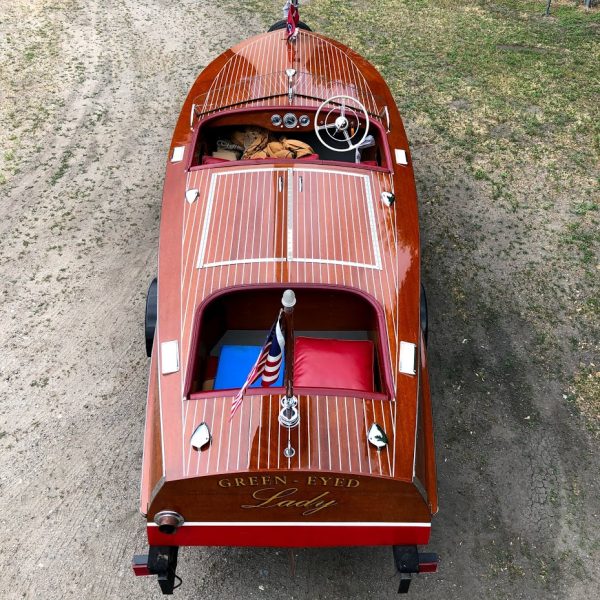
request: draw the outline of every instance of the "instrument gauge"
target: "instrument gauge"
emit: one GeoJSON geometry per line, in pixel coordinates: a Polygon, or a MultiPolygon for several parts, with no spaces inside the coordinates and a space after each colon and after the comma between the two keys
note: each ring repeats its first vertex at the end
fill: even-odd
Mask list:
{"type": "Polygon", "coordinates": [[[299,119],[299,124],[303,127],[305,127],[309,125],[310,123],[310,119],[308,115],[301,115],[299,119]]]}
{"type": "Polygon", "coordinates": [[[281,126],[282,122],[282,118],[280,115],[276,114],[273,114],[271,118],[271,122],[275,127],[281,126]]]}
{"type": "Polygon", "coordinates": [[[288,113],[284,115],[283,119],[283,123],[286,128],[293,128],[297,126],[298,120],[295,114],[291,113],[288,113]]]}

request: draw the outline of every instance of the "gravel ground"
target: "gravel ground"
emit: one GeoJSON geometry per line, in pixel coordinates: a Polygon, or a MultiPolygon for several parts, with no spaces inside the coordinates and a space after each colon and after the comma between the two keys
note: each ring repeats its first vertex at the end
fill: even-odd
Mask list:
{"type": "MultiPolygon", "coordinates": [[[[145,549],[144,523],[137,512],[147,369],[143,340],[143,312],[146,287],[155,273],[161,190],[166,153],[178,110],[197,73],[212,58],[238,40],[265,29],[265,22],[230,2],[209,3],[186,0],[6,0],[0,7],[0,141],[4,158],[0,187],[1,362],[0,385],[0,597],[5,598],[159,598],[154,578],[134,578],[129,567],[132,555],[145,549]]],[[[434,523],[431,547],[442,555],[440,573],[415,580],[412,597],[436,599],[489,598],[590,598],[600,596],[598,520],[598,443],[563,401],[560,383],[541,376],[527,358],[530,335],[525,323],[469,313],[469,303],[454,301],[446,294],[444,262],[426,268],[430,287],[432,383],[436,416],[441,510],[434,523]]],[[[344,598],[395,597],[396,582],[390,549],[298,549],[295,576],[290,575],[289,552],[275,549],[210,549],[182,550],[179,572],[185,582],[177,597],[344,598]]],[[[417,170],[426,163],[419,186],[435,186],[443,176],[428,145],[413,138],[417,170]]],[[[458,239],[474,233],[460,227],[479,190],[468,186],[457,189],[451,215],[458,239]]],[[[424,235],[432,238],[436,229],[428,224],[424,235]]]]}

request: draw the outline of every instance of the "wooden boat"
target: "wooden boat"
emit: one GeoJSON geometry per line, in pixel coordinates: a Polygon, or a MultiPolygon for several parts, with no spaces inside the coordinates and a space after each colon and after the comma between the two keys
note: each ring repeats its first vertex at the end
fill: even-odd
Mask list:
{"type": "Polygon", "coordinates": [[[146,331],[150,361],[140,509],[146,520],[150,553],[133,558],[137,575],[157,574],[163,593],[173,593],[177,552],[180,546],[319,546],[388,545],[393,547],[402,591],[408,589],[411,573],[437,570],[437,556],[417,549],[429,541],[432,515],[437,512],[435,461],[426,347],[426,306],[420,282],[418,212],[411,157],[403,124],[390,91],[373,65],[342,44],[306,29],[297,29],[291,37],[279,24],[273,31],[248,39],[217,57],[197,78],[183,106],[170,147],[163,196],[157,279],[148,292],[146,331]],[[275,320],[284,334],[285,373],[269,387],[244,387],[248,372],[275,320]],[[242,400],[232,414],[236,395],[242,400]],[[235,143],[250,139],[250,147],[235,143]]]}

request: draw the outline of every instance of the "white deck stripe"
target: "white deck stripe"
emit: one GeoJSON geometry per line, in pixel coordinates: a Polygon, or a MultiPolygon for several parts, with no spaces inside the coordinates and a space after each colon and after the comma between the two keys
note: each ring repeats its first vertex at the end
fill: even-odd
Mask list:
{"type": "Polygon", "coordinates": [[[310,263],[346,266],[362,268],[376,270],[382,270],[382,267],[376,265],[361,263],[348,261],[327,259],[311,258],[292,258],[287,260],[290,262],[310,263]]]}
{"type": "MultiPolygon", "coordinates": [[[[432,523],[424,522],[350,522],[346,521],[342,522],[316,522],[312,521],[300,522],[287,522],[281,521],[267,522],[233,521],[229,522],[217,521],[213,522],[186,522],[180,527],[207,527],[211,526],[226,527],[239,527],[243,526],[258,527],[362,527],[419,527],[430,528],[432,523]]],[[[156,523],[152,522],[148,522],[147,527],[159,527],[156,523]]]]}
{"type": "Polygon", "coordinates": [[[209,263],[205,263],[201,266],[204,268],[225,266],[243,264],[263,263],[278,262],[284,262],[287,260],[284,258],[249,258],[247,259],[239,259],[226,261],[222,261],[209,263]]]}
{"type": "Polygon", "coordinates": [[[217,179],[217,174],[213,174],[210,185],[209,194],[207,202],[207,206],[204,219],[204,222],[200,244],[197,266],[201,267],[203,263],[207,242],[212,209],[215,190],[217,179]]]}
{"type": "Polygon", "coordinates": [[[373,250],[375,254],[375,267],[382,270],[382,265],[377,232],[376,225],[372,194],[371,195],[370,176],[365,174],[364,181],[367,207],[370,225],[371,229],[372,243],[373,250]]]}
{"type": "Polygon", "coordinates": [[[294,206],[294,169],[287,169],[287,176],[288,177],[287,186],[287,259],[292,260],[293,256],[294,222],[294,212],[293,214],[294,206]]]}

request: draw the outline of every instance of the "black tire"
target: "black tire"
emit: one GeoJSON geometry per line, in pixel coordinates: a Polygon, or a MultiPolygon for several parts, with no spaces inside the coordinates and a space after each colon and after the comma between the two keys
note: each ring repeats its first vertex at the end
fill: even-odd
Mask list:
{"type": "Polygon", "coordinates": [[[146,352],[149,358],[151,356],[156,325],[157,317],[157,278],[154,278],[151,283],[148,290],[146,302],[145,319],[145,330],[146,352]]]}
{"type": "Polygon", "coordinates": [[[423,284],[421,284],[420,305],[420,322],[421,328],[426,346],[428,341],[428,310],[426,294],[423,284]]]}
{"type": "MultiPolygon", "coordinates": [[[[285,29],[287,28],[287,20],[281,20],[274,23],[268,30],[268,32],[285,29]]],[[[308,31],[312,31],[312,29],[305,23],[299,20],[298,28],[308,31]]]]}

